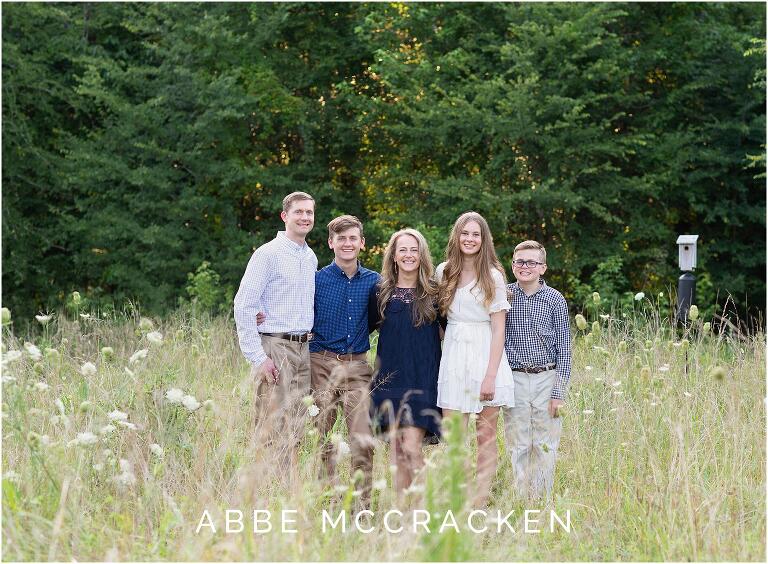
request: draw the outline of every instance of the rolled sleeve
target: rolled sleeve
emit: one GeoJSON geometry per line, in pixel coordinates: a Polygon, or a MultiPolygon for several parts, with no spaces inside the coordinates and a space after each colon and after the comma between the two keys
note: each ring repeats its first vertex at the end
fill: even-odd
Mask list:
{"type": "Polygon", "coordinates": [[[565,400],[570,379],[571,363],[571,337],[567,304],[564,297],[560,296],[556,302],[553,313],[553,320],[555,332],[556,359],[557,369],[557,378],[551,394],[551,399],[565,400]]]}
{"type": "Polygon", "coordinates": [[[245,358],[252,364],[257,366],[264,362],[267,358],[262,345],[257,323],[257,314],[262,310],[261,299],[269,279],[270,270],[267,257],[256,251],[250,259],[234,301],[234,313],[240,347],[245,358]]]}

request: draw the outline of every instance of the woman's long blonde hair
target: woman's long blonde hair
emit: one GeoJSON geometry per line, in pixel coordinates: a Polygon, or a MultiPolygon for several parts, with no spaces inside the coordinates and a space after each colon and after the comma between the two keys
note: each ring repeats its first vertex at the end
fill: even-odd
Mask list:
{"type": "Polygon", "coordinates": [[[379,288],[378,305],[380,315],[383,322],[385,316],[384,311],[388,302],[397,283],[397,269],[395,261],[395,252],[398,239],[404,235],[409,235],[417,239],[419,250],[419,269],[412,311],[414,326],[418,326],[434,322],[437,316],[435,308],[435,303],[437,296],[437,285],[433,278],[434,268],[426,239],[417,229],[407,228],[395,232],[391,237],[385,250],[379,288]]]}
{"type": "Polygon", "coordinates": [[[445,258],[446,262],[438,288],[438,303],[441,314],[446,316],[456,293],[462,270],[462,254],[459,241],[461,232],[469,222],[474,221],[480,226],[481,240],[480,250],[475,256],[476,283],[473,287],[479,287],[483,294],[485,308],[490,306],[494,298],[495,292],[495,284],[492,273],[492,269],[498,270],[502,275],[506,283],[505,271],[496,254],[491,233],[487,221],[478,213],[470,210],[461,215],[454,223],[445,252],[445,258]]]}

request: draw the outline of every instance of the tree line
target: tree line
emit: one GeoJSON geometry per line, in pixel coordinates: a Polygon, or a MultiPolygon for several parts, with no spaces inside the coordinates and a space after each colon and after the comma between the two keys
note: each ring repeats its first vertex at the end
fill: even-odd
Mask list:
{"type": "Polygon", "coordinates": [[[676,283],[678,233],[699,233],[699,302],[712,307],[730,293],[741,312],[762,310],[765,305],[765,9],[762,3],[514,3],[159,3],[5,3],[2,12],[2,165],[3,305],[25,312],[57,308],[73,289],[102,304],[138,301],[146,311],[164,312],[188,296],[188,275],[200,270],[220,287],[219,301],[227,306],[253,249],[275,235],[281,198],[293,190],[307,191],[317,199],[317,223],[309,239],[322,264],[331,260],[324,226],[333,216],[349,212],[364,220],[368,245],[363,262],[377,269],[387,237],[401,226],[417,227],[428,237],[435,260],[441,257],[452,221],[471,208],[488,218],[499,254],[507,267],[515,243],[534,238],[548,246],[549,280],[577,306],[594,290],[614,300],[638,291],[661,291],[676,283]]]}

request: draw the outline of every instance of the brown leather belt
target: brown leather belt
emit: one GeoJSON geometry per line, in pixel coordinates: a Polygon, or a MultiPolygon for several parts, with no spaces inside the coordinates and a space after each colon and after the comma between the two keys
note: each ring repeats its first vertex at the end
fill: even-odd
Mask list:
{"type": "Polygon", "coordinates": [[[320,355],[324,358],[332,358],[339,361],[345,361],[362,360],[367,361],[367,353],[360,353],[338,354],[331,351],[324,350],[311,353],[312,354],[320,355]]]}
{"type": "Polygon", "coordinates": [[[268,333],[264,332],[266,333],[261,333],[261,335],[273,337],[295,342],[303,343],[312,340],[314,334],[310,333],[306,333],[298,335],[294,334],[286,333],[268,333]]]}
{"type": "Polygon", "coordinates": [[[544,366],[526,367],[512,368],[513,371],[526,373],[531,374],[537,374],[545,371],[552,370],[556,369],[556,364],[549,364],[544,366]]]}

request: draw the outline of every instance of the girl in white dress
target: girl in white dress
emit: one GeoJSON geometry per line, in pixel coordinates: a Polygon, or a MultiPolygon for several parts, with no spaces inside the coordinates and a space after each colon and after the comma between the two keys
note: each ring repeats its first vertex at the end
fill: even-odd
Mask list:
{"type": "Polygon", "coordinates": [[[482,507],[486,505],[492,479],[496,471],[498,456],[496,432],[500,406],[514,406],[514,380],[504,349],[505,315],[510,306],[507,300],[504,269],[496,255],[489,227],[484,218],[476,212],[468,212],[461,215],[454,224],[446,251],[446,262],[441,263],[436,270],[440,311],[448,319],[439,371],[437,405],[443,409],[444,418],[450,417],[453,412],[462,414],[465,424],[469,413],[477,413],[478,450],[476,506],[482,507]]]}

